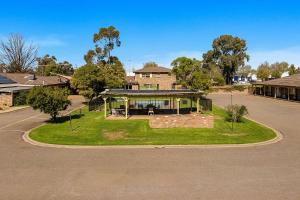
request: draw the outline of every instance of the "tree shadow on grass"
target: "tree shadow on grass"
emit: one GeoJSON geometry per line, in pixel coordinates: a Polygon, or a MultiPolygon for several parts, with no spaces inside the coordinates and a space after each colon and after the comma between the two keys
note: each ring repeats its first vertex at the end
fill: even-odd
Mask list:
{"type": "Polygon", "coordinates": [[[83,114],[73,114],[73,116],[72,114],[70,118],[70,115],[62,116],[57,118],[55,121],[50,119],[46,121],[47,123],[58,124],[66,122],[71,120],[78,119],[79,119],[85,115],[83,114]]]}

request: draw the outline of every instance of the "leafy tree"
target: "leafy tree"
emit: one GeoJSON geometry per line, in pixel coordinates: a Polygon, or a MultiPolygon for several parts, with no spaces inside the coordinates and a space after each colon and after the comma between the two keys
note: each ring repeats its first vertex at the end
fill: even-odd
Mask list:
{"type": "Polygon", "coordinates": [[[271,70],[271,76],[274,78],[281,78],[282,74],[287,71],[288,71],[289,65],[287,62],[278,62],[271,64],[270,68],[271,70]]]}
{"type": "Polygon", "coordinates": [[[297,72],[297,71],[293,63],[289,68],[289,70],[288,68],[289,74],[290,76],[296,74],[297,72]]]}
{"type": "Polygon", "coordinates": [[[94,63],[95,58],[96,54],[95,51],[91,50],[89,50],[85,56],[84,54],[84,59],[88,65],[90,65],[94,63]]]}
{"type": "Polygon", "coordinates": [[[191,59],[186,57],[180,57],[171,62],[171,66],[173,67],[172,70],[172,74],[173,72],[176,76],[176,77],[180,84],[184,85],[182,86],[187,86],[191,84],[192,75],[195,71],[199,71],[201,67],[201,62],[195,59],[191,59]]]}
{"type": "Polygon", "coordinates": [[[226,84],[225,81],[224,77],[223,76],[220,69],[218,67],[214,66],[210,66],[209,70],[208,68],[208,73],[209,73],[211,78],[213,82],[212,83],[213,85],[222,86],[226,84]]]}
{"type": "Polygon", "coordinates": [[[97,96],[106,88],[118,88],[124,86],[126,74],[123,65],[117,57],[111,55],[111,51],[113,50],[115,46],[119,47],[121,43],[119,39],[119,31],[112,26],[106,28],[100,28],[99,32],[94,34],[93,41],[95,44],[95,50],[89,50],[85,56],[84,54],[84,58],[87,64],[77,69],[74,74],[73,79],[71,82],[72,86],[78,90],[80,94],[90,99],[97,96]]]}
{"type": "Polygon", "coordinates": [[[247,54],[247,50],[246,41],[237,37],[234,37],[230,35],[221,35],[220,37],[214,40],[212,46],[212,50],[209,50],[207,53],[203,54],[203,65],[205,68],[209,68],[212,66],[216,66],[220,68],[227,84],[232,84],[232,79],[239,67],[244,65],[245,61],[249,61],[249,55],[247,54]]]}
{"type": "Polygon", "coordinates": [[[57,64],[57,59],[53,56],[51,56],[47,54],[43,57],[39,58],[37,58],[38,66],[36,69],[36,73],[39,75],[49,76],[54,74],[71,75],[74,73],[74,68],[73,70],[72,64],[66,61],[58,63],[57,64]]]}
{"type": "Polygon", "coordinates": [[[94,97],[99,95],[102,90],[103,92],[105,85],[105,81],[102,75],[100,68],[96,65],[88,65],[88,64],[81,67],[76,70],[71,81],[71,83],[72,87],[76,88],[80,95],[82,95],[87,98],[92,99],[94,97]]]}
{"type": "Polygon", "coordinates": [[[11,34],[6,42],[2,41],[0,44],[0,64],[4,64],[5,70],[7,72],[13,73],[18,72],[32,72],[33,70],[33,65],[35,64],[37,52],[37,47],[31,44],[26,44],[26,43],[22,36],[18,34],[11,34]]]}
{"type": "Polygon", "coordinates": [[[60,111],[65,110],[71,103],[69,99],[68,101],[68,90],[66,89],[52,87],[48,87],[36,86],[38,87],[33,87],[30,91],[27,97],[27,103],[31,106],[36,110],[39,109],[40,111],[50,115],[52,120],[56,121],[57,115],[58,115],[60,111]]]}
{"type": "Polygon", "coordinates": [[[257,78],[263,79],[261,80],[264,81],[268,79],[271,74],[271,71],[270,66],[268,62],[266,62],[261,64],[260,64],[257,69],[257,78]]]}
{"type": "Polygon", "coordinates": [[[158,67],[158,64],[154,62],[148,62],[144,64],[143,67],[143,68],[154,67],[158,67]]]}
{"type": "Polygon", "coordinates": [[[123,64],[117,59],[119,58],[114,57],[111,61],[111,63],[109,64],[104,64],[102,63],[99,68],[100,70],[101,75],[103,78],[105,85],[106,88],[119,88],[123,86],[125,82],[126,73],[123,67],[123,64]]]}
{"type": "Polygon", "coordinates": [[[196,71],[192,73],[191,82],[191,88],[193,89],[208,90],[212,83],[210,78],[208,74],[207,73],[203,73],[203,71],[196,71]]]}

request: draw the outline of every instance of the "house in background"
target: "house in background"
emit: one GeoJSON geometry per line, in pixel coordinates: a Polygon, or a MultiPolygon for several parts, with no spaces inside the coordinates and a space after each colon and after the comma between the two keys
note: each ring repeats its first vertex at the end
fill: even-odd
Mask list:
{"type": "Polygon", "coordinates": [[[179,89],[180,85],[176,84],[176,77],[175,75],[171,73],[171,69],[163,67],[158,67],[152,66],[150,67],[145,67],[141,69],[137,70],[132,73],[136,74],[133,76],[127,76],[126,80],[127,82],[126,88],[128,89],[137,90],[166,90],[179,89]]]}
{"type": "Polygon", "coordinates": [[[69,84],[70,78],[68,77],[63,76],[59,75],[53,76],[37,76],[33,74],[21,73],[0,73],[0,108],[2,109],[6,107],[14,106],[15,104],[15,100],[21,93],[28,92],[32,87],[37,86],[50,86],[67,87],[69,84]]]}
{"type": "Polygon", "coordinates": [[[143,115],[152,113],[159,114],[171,113],[178,114],[189,113],[193,111],[198,113],[201,109],[206,110],[211,110],[211,101],[203,96],[204,92],[197,90],[182,89],[181,86],[176,83],[176,76],[171,73],[171,69],[163,67],[158,67],[147,67],[134,71],[134,76],[127,76],[126,79],[127,83],[124,89],[108,89],[101,93],[101,95],[105,102],[105,111],[104,115],[107,116],[107,111],[113,115],[118,115],[118,113],[122,112],[127,119],[129,114],[132,115],[142,114],[143,115]],[[109,108],[107,110],[107,102],[109,108]]]}

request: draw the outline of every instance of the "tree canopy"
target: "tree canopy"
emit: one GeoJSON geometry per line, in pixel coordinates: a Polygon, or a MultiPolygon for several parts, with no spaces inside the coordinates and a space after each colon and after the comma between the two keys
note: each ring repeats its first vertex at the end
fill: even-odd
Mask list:
{"type": "Polygon", "coordinates": [[[288,71],[289,67],[289,64],[286,62],[278,62],[271,64],[270,68],[271,72],[271,76],[274,78],[280,78],[284,72],[288,71]]]}
{"type": "Polygon", "coordinates": [[[212,83],[212,78],[209,73],[210,72],[206,69],[202,68],[202,62],[194,58],[193,59],[185,57],[180,57],[171,62],[171,66],[173,66],[172,71],[176,76],[178,83],[187,88],[204,90],[208,90],[212,83]]]}
{"type": "Polygon", "coordinates": [[[65,61],[57,63],[57,60],[55,56],[51,56],[47,54],[45,56],[37,58],[37,67],[35,71],[37,75],[49,76],[54,74],[71,75],[74,73],[74,70],[71,64],[67,61],[65,61]]]}
{"type": "Polygon", "coordinates": [[[125,82],[125,71],[121,62],[115,58],[111,64],[100,63],[96,64],[87,64],[81,67],[76,70],[71,81],[71,85],[78,90],[79,94],[84,96],[87,98],[91,99],[98,96],[105,88],[119,88],[123,86],[125,82]]]}
{"type": "Polygon", "coordinates": [[[117,46],[118,48],[121,44],[119,37],[119,32],[114,26],[110,26],[107,28],[100,28],[98,33],[95,33],[93,37],[93,41],[95,45],[95,50],[89,50],[85,56],[84,54],[84,60],[86,61],[86,65],[82,66],[75,71],[71,84],[75,88],[77,89],[80,94],[90,99],[97,96],[106,88],[119,88],[123,86],[125,82],[125,78],[126,74],[122,64],[118,57],[111,55],[111,51],[117,46]]]}
{"type": "Polygon", "coordinates": [[[263,80],[264,81],[268,79],[271,75],[270,64],[267,62],[260,64],[257,69],[257,78],[259,78],[263,80]]]}
{"type": "Polygon", "coordinates": [[[100,92],[104,90],[105,84],[104,80],[99,67],[95,65],[91,64],[88,64],[81,67],[76,70],[71,81],[71,85],[78,90],[79,94],[82,95],[87,98],[91,99],[96,96],[98,96],[100,92]]]}
{"type": "Polygon", "coordinates": [[[239,67],[244,65],[245,61],[249,61],[249,55],[247,54],[247,50],[246,41],[238,37],[234,37],[230,35],[221,35],[220,37],[216,38],[213,42],[211,51],[210,49],[207,53],[203,54],[203,66],[206,68],[211,68],[212,66],[216,66],[220,68],[227,84],[232,84],[232,79],[239,67]]]}
{"type": "Polygon", "coordinates": [[[201,67],[201,62],[195,59],[191,59],[186,57],[180,57],[171,62],[171,66],[173,67],[171,72],[175,74],[178,81],[178,82],[184,86],[185,86],[191,85],[191,82],[192,76],[195,71],[199,71],[201,67]]]}
{"type": "Polygon", "coordinates": [[[158,67],[158,64],[154,62],[151,61],[151,62],[144,63],[143,68],[156,67],[158,67]]]}
{"type": "Polygon", "coordinates": [[[85,56],[84,57],[85,60],[87,64],[91,64],[95,62],[100,62],[111,63],[113,58],[111,55],[111,51],[116,47],[120,47],[121,46],[121,42],[119,37],[120,35],[119,31],[113,26],[110,26],[106,28],[104,27],[100,28],[98,32],[93,34],[93,41],[95,45],[95,49],[93,50],[89,50],[85,56]]]}
{"type": "Polygon", "coordinates": [[[50,115],[51,119],[55,121],[57,116],[60,113],[58,112],[64,110],[68,107],[67,106],[71,104],[70,100],[68,100],[68,90],[66,89],[51,87],[34,86],[30,91],[27,97],[27,103],[35,109],[39,109],[40,111],[50,115]]]}

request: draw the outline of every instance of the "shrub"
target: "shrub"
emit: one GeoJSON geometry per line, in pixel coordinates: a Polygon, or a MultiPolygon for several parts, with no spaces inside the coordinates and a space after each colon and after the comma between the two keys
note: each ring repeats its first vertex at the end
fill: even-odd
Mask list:
{"type": "Polygon", "coordinates": [[[26,99],[27,101],[27,97],[28,91],[20,91],[14,98],[14,106],[26,105],[27,104],[26,99]]]}
{"type": "Polygon", "coordinates": [[[221,75],[217,76],[216,75],[213,79],[214,83],[214,85],[219,86],[224,86],[226,83],[223,76],[221,75]]]}
{"type": "Polygon", "coordinates": [[[40,111],[50,115],[51,119],[55,121],[57,116],[59,113],[59,111],[65,110],[71,103],[68,99],[68,90],[66,89],[50,87],[44,87],[38,86],[40,87],[33,87],[30,91],[27,98],[27,103],[35,109],[39,109],[40,111]]]}
{"type": "Polygon", "coordinates": [[[230,121],[237,122],[241,122],[242,117],[247,114],[248,114],[248,110],[247,110],[246,106],[242,105],[230,105],[226,107],[226,111],[228,115],[228,116],[227,120],[230,121]]]}
{"type": "Polygon", "coordinates": [[[240,91],[241,92],[245,90],[246,89],[245,86],[241,85],[233,85],[232,88],[234,90],[240,91]]]}

